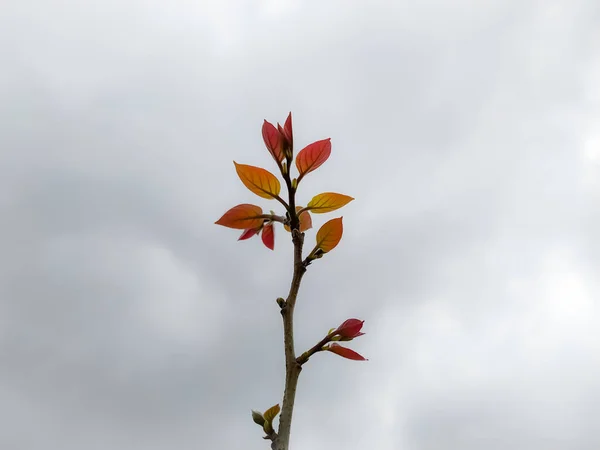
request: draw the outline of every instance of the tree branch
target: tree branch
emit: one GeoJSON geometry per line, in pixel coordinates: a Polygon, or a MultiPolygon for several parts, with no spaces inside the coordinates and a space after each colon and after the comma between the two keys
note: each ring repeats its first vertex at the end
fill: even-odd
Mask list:
{"type": "Polygon", "coordinates": [[[283,318],[284,338],[284,346],[286,366],[286,380],[279,425],[278,436],[275,448],[277,450],[288,450],[294,404],[298,380],[302,367],[296,360],[294,345],[293,324],[293,315],[298,292],[302,278],[307,269],[302,260],[302,252],[304,236],[297,227],[292,229],[292,239],[294,246],[294,268],[292,280],[288,297],[281,307],[281,313],[283,318]]]}
{"type": "Polygon", "coordinates": [[[329,343],[336,332],[332,332],[326,336],[320,341],[316,344],[310,349],[297,358],[296,361],[301,366],[308,361],[311,356],[320,351],[322,351],[322,347],[329,343]]]}

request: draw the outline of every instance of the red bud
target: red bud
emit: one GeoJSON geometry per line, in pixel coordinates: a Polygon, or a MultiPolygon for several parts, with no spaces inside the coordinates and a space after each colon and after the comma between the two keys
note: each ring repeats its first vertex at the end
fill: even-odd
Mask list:
{"type": "Polygon", "coordinates": [[[342,323],[335,331],[335,335],[339,335],[343,338],[352,339],[360,336],[365,334],[360,331],[364,323],[365,322],[358,319],[351,318],[342,323]]]}

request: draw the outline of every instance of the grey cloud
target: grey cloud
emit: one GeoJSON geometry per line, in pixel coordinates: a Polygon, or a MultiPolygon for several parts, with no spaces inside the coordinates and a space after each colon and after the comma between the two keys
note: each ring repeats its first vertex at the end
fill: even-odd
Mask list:
{"type": "Polygon", "coordinates": [[[292,440],[295,448],[510,448],[593,449],[600,443],[593,419],[598,414],[597,283],[598,184],[592,182],[597,167],[581,151],[597,117],[592,74],[598,63],[597,28],[600,13],[595,2],[465,2],[349,2],[280,3],[278,13],[264,2],[104,2],[102,6],[71,2],[9,2],[0,21],[5,68],[0,81],[0,247],[0,417],[9,425],[0,432],[0,443],[7,448],[167,448],[178,447],[266,448],[248,410],[265,408],[279,401],[283,380],[281,333],[275,299],[289,288],[291,250],[284,231],[278,228],[275,254],[254,241],[239,243],[235,232],[212,225],[227,208],[242,202],[259,202],[236,179],[231,160],[275,169],[259,137],[262,119],[280,121],[293,111],[297,145],[332,136],[332,159],[307,179],[300,195],[304,203],[316,192],[335,190],[357,198],[343,210],[346,234],[339,248],[309,268],[297,309],[297,351],[310,346],[328,329],[350,316],[365,317],[367,335],[354,346],[371,360],[358,365],[329,355],[316,355],[302,375],[292,440]]]}

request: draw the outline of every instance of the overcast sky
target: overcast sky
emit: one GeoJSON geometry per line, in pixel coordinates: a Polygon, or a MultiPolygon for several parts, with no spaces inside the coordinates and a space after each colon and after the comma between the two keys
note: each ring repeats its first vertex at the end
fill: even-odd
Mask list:
{"type": "Polygon", "coordinates": [[[227,209],[239,203],[254,203],[281,213],[278,204],[254,196],[237,179],[232,161],[276,169],[261,139],[262,119],[280,123],[293,111],[296,148],[331,136],[332,157],[301,184],[300,202],[327,190],[357,198],[340,212],[317,216],[305,240],[311,244],[318,225],[343,214],[346,233],[338,248],[308,268],[296,309],[296,351],[302,352],[349,316],[364,319],[366,335],[351,344],[371,361],[354,363],[331,354],[317,354],[304,368],[300,381],[291,440],[292,449],[465,450],[597,450],[600,446],[600,2],[596,0],[246,1],[154,0],[3,0],[0,9],[0,424],[0,448],[9,450],[268,449],[249,413],[280,402],[283,388],[281,321],[274,299],[287,293],[291,272],[290,236],[277,227],[275,253],[256,240],[237,242],[239,233],[213,224],[227,209]]]}

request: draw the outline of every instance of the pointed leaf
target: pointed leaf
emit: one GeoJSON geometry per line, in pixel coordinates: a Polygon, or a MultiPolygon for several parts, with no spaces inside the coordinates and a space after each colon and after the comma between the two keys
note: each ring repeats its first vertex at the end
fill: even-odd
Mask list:
{"type": "Polygon", "coordinates": [[[273,419],[279,414],[280,410],[280,406],[281,405],[277,404],[266,410],[263,414],[264,417],[267,421],[272,423],[273,419]]]}
{"type": "Polygon", "coordinates": [[[327,192],[316,195],[313,197],[307,206],[312,212],[318,214],[331,212],[344,206],[355,199],[351,197],[343,194],[327,192]]]}
{"type": "Polygon", "coordinates": [[[346,347],[343,347],[336,343],[333,343],[326,349],[345,358],[358,361],[368,361],[363,356],[352,350],[346,347]]]}
{"type": "Polygon", "coordinates": [[[296,165],[300,174],[299,178],[302,178],[304,175],[313,171],[323,164],[329,157],[331,152],[331,140],[329,138],[323,140],[317,141],[307,146],[299,152],[296,158],[296,165]]]}
{"type": "Polygon", "coordinates": [[[329,252],[338,245],[343,233],[343,228],[342,217],[330,220],[321,227],[317,233],[316,240],[317,241],[316,248],[320,248],[325,253],[329,252]]]}
{"type": "Polygon", "coordinates": [[[274,230],[273,223],[264,226],[262,230],[262,234],[261,235],[262,241],[266,247],[272,250],[274,250],[274,230]]]}
{"type": "Polygon", "coordinates": [[[237,173],[242,182],[250,191],[263,198],[271,199],[279,195],[280,191],[280,182],[272,173],[262,168],[248,165],[238,164],[234,161],[237,173]]]}
{"type": "Polygon", "coordinates": [[[293,148],[293,141],[292,120],[292,116],[291,112],[290,112],[285,122],[283,129],[283,133],[290,145],[290,148],[293,148]]]}
{"type": "MultiPolygon", "coordinates": [[[[312,228],[312,220],[310,215],[307,211],[303,211],[305,212],[301,213],[299,218],[300,222],[300,232],[303,232],[311,228],[312,228]]],[[[289,232],[290,232],[290,227],[286,224],[285,223],[284,228],[284,229],[289,232]]],[[[300,206],[296,206],[296,210],[297,212],[303,208],[300,206]]]]}
{"type": "Polygon", "coordinates": [[[263,139],[267,148],[275,160],[279,163],[284,159],[284,155],[281,148],[280,141],[280,134],[274,125],[264,120],[262,131],[263,139]]]}
{"type": "Polygon", "coordinates": [[[231,228],[238,229],[259,228],[265,220],[260,217],[262,214],[262,209],[258,206],[250,204],[240,204],[230,209],[217,221],[214,223],[216,224],[231,228]]]}
{"type": "Polygon", "coordinates": [[[260,227],[258,228],[252,228],[246,229],[238,239],[239,240],[246,240],[256,235],[260,232],[260,227]]]}

